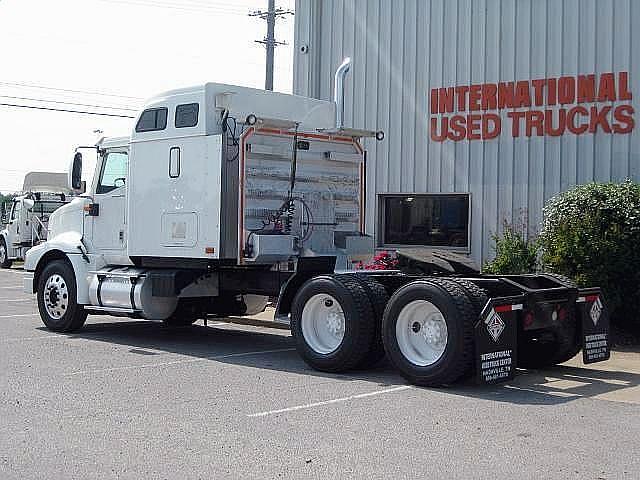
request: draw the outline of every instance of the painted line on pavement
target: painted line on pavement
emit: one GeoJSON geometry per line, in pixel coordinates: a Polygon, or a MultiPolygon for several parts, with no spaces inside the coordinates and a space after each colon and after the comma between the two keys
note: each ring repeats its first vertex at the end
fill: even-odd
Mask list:
{"type": "Polygon", "coordinates": [[[34,313],[30,314],[20,314],[4,315],[0,315],[0,318],[5,318],[24,317],[35,316],[39,316],[39,313],[34,313]]]}
{"type": "Polygon", "coordinates": [[[294,411],[312,408],[331,404],[347,402],[348,401],[370,397],[409,389],[413,387],[409,385],[403,385],[405,386],[400,386],[376,391],[339,398],[323,401],[273,410],[250,414],[246,415],[251,418],[261,417],[294,411]]]}
{"type": "Polygon", "coordinates": [[[247,356],[286,352],[295,350],[295,348],[284,348],[278,349],[244,352],[195,358],[190,359],[165,362],[125,366],[100,369],[84,370],[64,374],[64,376],[72,376],[119,371],[141,369],[154,368],[199,362],[204,361],[247,356]]]}

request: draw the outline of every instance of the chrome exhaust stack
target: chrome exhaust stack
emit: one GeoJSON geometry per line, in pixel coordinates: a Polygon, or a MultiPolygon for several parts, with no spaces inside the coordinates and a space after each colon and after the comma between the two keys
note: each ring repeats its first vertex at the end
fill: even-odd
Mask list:
{"type": "Polygon", "coordinates": [[[336,105],[336,118],[335,127],[338,131],[344,128],[344,99],[345,95],[344,90],[344,79],[350,68],[351,62],[351,57],[346,57],[336,71],[334,77],[334,101],[336,105]]]}

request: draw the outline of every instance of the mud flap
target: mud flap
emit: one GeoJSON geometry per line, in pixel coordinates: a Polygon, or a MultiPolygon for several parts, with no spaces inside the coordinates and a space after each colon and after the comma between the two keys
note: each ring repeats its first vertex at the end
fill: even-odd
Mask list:
{"type": "Polygon", "coordinates": [[[482,384],[491,384],[496,383],[514,378],[517,361],[517,348],[518,316],[523,307],[524,296],[493,298],[488,302],[475,326],[476,382],[482,384]]]}
{"type": "Polygon", "coordinates": [[[581,318],[583,351],[583,363],[588,364],[608,360],[610,357],[610,341],[609,330],[610,322],[608,310],[606,307],[601,291],[597,288],[590,288],[588,289],[580,289],[577,301],[577,308],[581,318]]]}

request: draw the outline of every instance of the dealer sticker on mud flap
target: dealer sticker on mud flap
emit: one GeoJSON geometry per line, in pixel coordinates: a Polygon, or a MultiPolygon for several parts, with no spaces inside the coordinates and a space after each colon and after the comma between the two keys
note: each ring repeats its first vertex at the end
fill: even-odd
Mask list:
{"type": "Polygon", "coordinates": [[[609,318],[607,310],[600,294],[594,294],[592,295],[581,295],[577,300],[581,314],[583,337],[583,362],[586,364],[608,360],[610,356],[609,327],[609,318]]]}
{"type": "Polygon", "coordinates": [[[495,383],[513,378],[515,374],[516,360],[517,325],[516,320],[517,310],[521,309],[523,305],[496,305],[490,304],[484,311],[482,316],[475,326],[476,348],[476,362],[477,382],[488,384],[495,383]]]}

